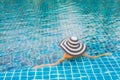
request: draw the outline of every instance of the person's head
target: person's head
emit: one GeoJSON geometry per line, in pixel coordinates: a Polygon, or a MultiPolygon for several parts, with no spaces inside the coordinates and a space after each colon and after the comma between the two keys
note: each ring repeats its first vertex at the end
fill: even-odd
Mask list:
{"type": "Polygon", "coordinates": [[[73,36],[72,37],[65,39],[64,38],[60,44],[61,48],[67,53],[73,56],[79,56],[83,54],[86,50],[86,45],[79,43],[79,41],[77,37],[73,36]]]}

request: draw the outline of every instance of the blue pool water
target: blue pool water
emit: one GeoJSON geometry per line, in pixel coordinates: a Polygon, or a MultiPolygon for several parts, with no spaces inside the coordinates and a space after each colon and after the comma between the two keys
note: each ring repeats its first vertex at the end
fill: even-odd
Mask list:
{"type": "Polygon", "coordinates": [[[120,23],[120,0],[0,0],[0,80],[37,80],[35,79],[44,80],[120,80],[120,23]],[[32,70],[31,67],[35,65],[45,64],[50,63],[56,62],[57,60],[61,58],[64,53],[60,47],[58,46],[60,41],[65,38],[71,36],[77,36],[81,42],[85,43],[88,46],[87,51],[90,55],[96,55],[109,52],[113,54],[111,56],[103,57],[96,59],[90,59],[83,57],[71,60],[68,60],[56,66],[50,67],[46,67],[36,70],[32,70]]]}

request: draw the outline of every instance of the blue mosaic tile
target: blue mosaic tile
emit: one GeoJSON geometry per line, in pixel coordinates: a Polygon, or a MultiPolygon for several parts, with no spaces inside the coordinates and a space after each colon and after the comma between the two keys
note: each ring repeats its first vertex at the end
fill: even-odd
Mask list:
{"type": "Polygon", "coordinates": [[[17,1],[13,0],[2,0],[0,3],[0,80],[38,80],[36,79],[45,80],[120,80],[120,57],[119,59],[120,53],[120,39],[120,30],[119,26],[120,18],[120,11],[119,6],[120,4],[118,0],[108,0],[104,1],[100,0],[93,0],[89,1],[79,0],[45,0],[41,1],[33,0],[21,0],[17,1]],[[81,42],[87,44],[87,53],[90,55],[98,55],[107,52],[113,53],[111,56],[102,57],[95,59],[90,59],[83,57],[70,60],[67,60],[62,63],[58,64],[59,65],[49,67],[49,66],[35,70],[31,69],[34,65],[38,65],[51,63],[55,62],[63,56],[64,52],[60,47],[59,44],[61,40],[71,36],[77,36],[81,42]]]}

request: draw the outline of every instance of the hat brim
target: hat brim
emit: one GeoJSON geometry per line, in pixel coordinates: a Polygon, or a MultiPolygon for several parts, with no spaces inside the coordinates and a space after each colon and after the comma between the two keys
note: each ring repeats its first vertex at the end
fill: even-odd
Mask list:
{"type": "Polygon", "coordinates": [[[74,56],[79,56],[83,54],[86,50],[86,48],[87,48],[85,44],[81,44],[79,43],[80,46],[78,48],[74,49],[73,49],[67,45],[67,43],[68,39],[63,39],[60,44],[60,46],[66,53],[71,55],[74,56]]]}

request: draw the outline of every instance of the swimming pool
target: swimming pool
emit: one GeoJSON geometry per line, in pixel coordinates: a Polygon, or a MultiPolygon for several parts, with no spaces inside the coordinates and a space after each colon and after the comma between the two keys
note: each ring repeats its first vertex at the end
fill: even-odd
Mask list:
{"type": "Polygon", "coordinates": [[[0,80],[38,80],[36,79],[43,80],[120,80],[120,23],[120,0],[104,0],[106,1],[100,0],[62,0],[21,0],[0,0],[0,80]],[[56,66],[51,67],[47,67],[36,70],[32,70],[31,67],[38,64],[48,63],[52,63],[56,61],[61,58],[64,52],[62,50],[58,45],[62,39],[71,36],[77,36],[83,43],[87,44],[88,48],[87,52],[91,55],[96,55],[107,52],[111,52],[112,56],[103,57],[96,59],[90,59],[83,57],[76,59],[72,60],[68,60],[56,66]]]}

